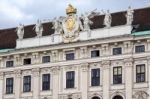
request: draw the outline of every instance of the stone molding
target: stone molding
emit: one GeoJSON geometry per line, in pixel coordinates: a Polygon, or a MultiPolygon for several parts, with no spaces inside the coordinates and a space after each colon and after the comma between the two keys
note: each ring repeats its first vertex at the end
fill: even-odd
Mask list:
{"type": "Polygon", "coordinates": [[[19,78],[21,77],[21,70],[15,70],[14,72],[16,77],[19,78]]]}
{"type": "Polygon", "coordinates": [[[110,67],[110,61],[108,60],[104,60],[106,61],[102,61],[103,70],[104,69],[109,69],[110,67]]]}
{"type": "Polygon", "coordinates": [[[34,68],[33,70],[32,68],[32,73],[34,77],[39,76],[40,72],[40,69],[38,68],[34,68]]]}
{"type": "Polygon", "coordinates": [[[51,68],[52,73],[55,75],[57,75],[59,73],[60,67],[59,66],[55,66],[51,68]]]}
{"type": "Polygon", "coordinates": [[[83,63],[82,65],[81,63],[81,68],[83,72],[87,72],[89,69],[89,64],[87,63],[83,63]]]}
{"type": "Polygon", "coordinates": [[[124,65],[127,67],[132,67],[133,65],[133,58],[127,58],[129,59],[124,59],[124,65]]]}
{"type": "Polygon", "coordinates": [[[0,72],[0,79],[1,81],[4,77],[4,73],[2,72],[0,72]]]}

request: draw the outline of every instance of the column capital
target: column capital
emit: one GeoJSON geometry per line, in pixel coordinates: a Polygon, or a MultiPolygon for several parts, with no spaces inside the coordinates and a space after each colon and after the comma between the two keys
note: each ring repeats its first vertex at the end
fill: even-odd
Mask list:
{"type": "Polygon", "coordinates": [[[133,58],[126,58],[128,59],[124,59],[124,63],[126,67],[132,67],[133,63],[133,58]]]}
{"type": "Polygon", "coordinates": [[[51,68],[52,73],[55,75],[57,75],[59,73],[60,67],[59,66],[55,66],[51,68]]]}
{"type": "Polygon", "coordinates": [[[101,63],[103,67],[103,69],[109,69],[110,67],[110,61],[109,60],[105,60],[101,62],[101,63]]]}
{"type": "Polygon", "coordinates": [[[82,63],[81,66],[81,68],[83,72],[87,72],[89,68],[89,64],[87,63],[82,63]]]}
{"type": "Polygon", "coordinates": [[[16,77],[19,78],[21,77],[21,70],[15,70],[14,72],[16,77]]]}
{"type": "Polygon", "coordinates": [[[32,73],[34,77],[39,76],[40,68],[33,68],[32,71],[32,73]]]}
{"type": "Polygon", "coordinates": [[[4,76],[4,72],[0,72],[0,80],[2,80],[4,76]]]}

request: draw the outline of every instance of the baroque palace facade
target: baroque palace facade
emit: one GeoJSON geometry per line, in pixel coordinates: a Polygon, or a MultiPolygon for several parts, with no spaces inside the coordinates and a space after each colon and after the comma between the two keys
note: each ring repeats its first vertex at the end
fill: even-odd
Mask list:
{"type": "Polygon", "coordinates": [[[54,18],[51,22],[44,23],[40,20],[38,20],[36,25],[23,26],[22,23],[16,28],[0,30],[0,70],[0,99],[150,99],[150,35],[150,8],[145,8],[132,10],[130,6],[127,11],[112,13],[108,11],[101,13],[93,11],[84,14],[79,17],[76,14],[78,10],[71,5],[70,4],[66,10],[67,16],[65,17],[54,18]]]}

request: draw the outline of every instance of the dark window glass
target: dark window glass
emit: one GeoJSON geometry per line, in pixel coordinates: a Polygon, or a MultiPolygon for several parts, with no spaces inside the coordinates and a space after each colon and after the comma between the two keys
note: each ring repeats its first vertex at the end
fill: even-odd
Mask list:
{"type": "Polygon", "coordinates": [[[13,67],[14,65],[14,61],[6,61],[6,67],[13,67]]]}
{"type": "Polygon", "coordinates": [[[136,81],[137,83],[141,82],[145,82],[145,64],[140,64],[142,65],[137,65],[136,68],[136,81]]]}
{"type": "Polygon", "coordinates": [[[73,71],[68,71],[70,72],[66,72],[66,88],[74,88],[75,75],[75,72],[73,71]]]}
{"type": "Polygon", "coordinates": [[[100,56],[99,51],[100,50],[93,50],[95,51],[91,51],[91,57],[99,57],[100,56]]]}
{"type": "Polygon", "coordinates": [[[135,51],[136,53],[145,52],[145,46],[143,45],[137,45],[139,46],[135,46],[135,51]]]}
{"type": "Polygon", "coordinates": [[[100,84],[100,69],[92,69],[91,72],[91,86],[99,86],[100,84]]]}
{"type": "Polygon", "coordinates": [[[119,95],[118,95],[114,97],[112,98],[114,99],[123,99],[123,97],[119,95]]]}
{"type": "Polygon", "coordinates": [[[23,81],[23,92],[30,92],[31,90],[31,76],[24,76],[23,81]]]}
{"type": "Polygon", "coordinates": [[[66,60],[74,60],[74,53],[66,53],[66,60]]]}
{"type": "Polygon", "coordinates": [[[122,54],[122,48],[120,47],[116,48],[113,48],[113,55],[117,55],[122,54]]]}
{"type": "Polygon", "coordinates": [[[114,67],[113,70],[113,84],[121,84],[122,82],[122,67],[114,67]]]}
{"type": "Polygon", "coordinates": [[[42,63],[46,63],[50,62],[50,56],[43,56],[42,59],[42,63]]]}
{"type": "Polygon", "coordinates": [[[50,74],[43,74],[42,77],[42,90],[50,90],[50,74]]]}
{"type": "Polygon", "coordinates": [[[12,94],[13,92],[13,78],[6,78],[6,94],[12,94]]]}
{"type": "Polygon", "coordinates": [[[24,59],[24,65],[28,65],[31,64],[31,58],[28,58],[24,59]]]}

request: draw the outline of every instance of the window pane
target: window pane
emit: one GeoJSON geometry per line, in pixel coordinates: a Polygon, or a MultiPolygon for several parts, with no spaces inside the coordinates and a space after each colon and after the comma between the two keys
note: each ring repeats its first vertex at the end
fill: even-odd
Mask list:
{"type": "Polygon", "coordinates": [[[6,61],[6,67],[13,67],[14,63],[13,61],[6,61]]]}
{"type": "Polygon", "coordinates": [[[145,82],[145,64],[139,64],[141,65],[137,65],[136,68],[136,81],[137,83],[144,82],[145,82]]]}
{"type": "Polygon", "coordinates": [[[24,76],[23,83],[23,92],[30,92],[31,90],[31,76],[24,76]]]}
{"type": "Polygon", "coordinates": [[[42,79],[42,90],[50,90],[50,74],[43,74],[42,79]]]}
{"type": "Polygon", "coordinates": [[[136,53],[141,52],[145,52],[145,46],[143,45],[139,45],[135,47],[135,52],[138,52],[136,53]]]}
{"type": "Polygon", "coordinates": [[[121,84],[122,82],[122,67],[118,66],[120,67],[114,67],[113,70],[113,83],[116,84],[121,84]]]}
{"type": "Polygon", "coordinates": [[[91,57],[99,57],[99,50],[93,50],[95,51],[91,51],[91,57]]]}
{"type": "Polygon", "coordinates": [[[28,59],[24,59],[24,65],[32,64],[31,63],[31,58],[26,58],[28,59]]]}
{"type": "Polygon", "coordinates": [[[42,63],[45,63],[50,62],[50,56],[43,56],[42,59],[42,63]]]}
{"type": "Polygon", "coordinates": [[[74,88],[75,75],[75,72],[73,71],[68,71],[70,72],[66,72],[66,88],[74,88]]]}
{"type": "Polygon", "coordinates": [[[91,86],[99,86],[100,84],[100,69],[98,68],[96,69],[92,69],[91,72],[91,86]]]}
{"type": "Polygon", "coordinates": [[[113,55],[123,54],[122,53],[122,48],[120,47],[116,48],[113,48],[113,55]]]}
{"type": "Polygon", "coordinates": [[[66,56],[66,60],[74,60],[74,53],[67,53],[66,56]]]}
{"type": "Polygon", "coordinates": [[[6,81],[6,94],[12,94],[13,92],[13,78],[7,78],[6,81]]]}

